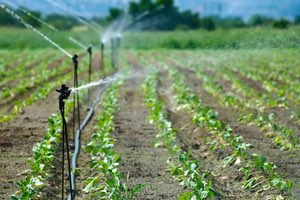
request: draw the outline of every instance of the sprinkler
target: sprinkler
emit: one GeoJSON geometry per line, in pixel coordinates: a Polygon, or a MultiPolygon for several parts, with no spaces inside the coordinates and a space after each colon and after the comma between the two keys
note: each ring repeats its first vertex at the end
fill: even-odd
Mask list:
{"type": "Polygon", "coordinates": [[[102,69],[104,73],[104,42],[101,42],[101,46],[100,53],[101,51],[100,64],[100,72],[102,69]]]}
{"type": "MultiPolygon", "coordinates": [[[[73,139],[75,139],[75,123],[76,113],[75,109],[77,106],[77,114],[78,128],[80,131],[80,108],[79,97],[79,93],[77,92],[78,93],[74,93],[73,98],[74,102],[73,107],[73,139]]],[[[78,56],[75,54],[72,58],[72,59],[74,66],[74,88],[77,88],[78,86],[78,56]]]]}
{"type": "Polygon", "coordinates": [[[111,64],[113,69],[117,68],[116,67],[115,62],[115,39],[113,36],[111,39],[111,64]]]}
{"type": "Polygon", "coordinates": [[[71,193],[71,199],[73,200],[74,198],[75,192],[73,189],[73,188],[71,180],[71,168],[70,161],[69,146],[67,128],[67,124],[65,118],[65,104],[64,100],[68,99],[69,95],[70,97],[71,90],[63,84],[62,86],[61,84],[61,89],[57,90],[56,91],[60,93],[59,98],[59,109],[61,114],[62,120],[62,200],[64,200],[64,164],[65,158],[64,156],[65,150],[64,146],[66,142],[66,147],[68,163],[69,185],[71,193]]]}
{"type": "Polygon", "coordinates": [[[116,48],[120,48],[121,44],[121,37],[119,34],[116,38],[116,48]]]}
{"type": "MultiPolygon", "coordinates": [[[[88,79],[90,83],[91,81],[92,66],[92,48],[90,45],[87,50],[87,51],[89,55],[89,72],[88,72],[89,74],[88,79]]],[[[91,101],[91,97],[90,96],[91,91],[89,88],[88,93],[88,99],[89,103],[91,101]]]]}
{"type": "Polygon", "coordinates": [[[121,44],[121,37],[122,36],[118,35],[115,40],[115,44],[116,42],[115,47],[115,60],[117,67],[119,63],[118,61],[119,59],[118,60],[119,56],[119,51],[121,44]]]}

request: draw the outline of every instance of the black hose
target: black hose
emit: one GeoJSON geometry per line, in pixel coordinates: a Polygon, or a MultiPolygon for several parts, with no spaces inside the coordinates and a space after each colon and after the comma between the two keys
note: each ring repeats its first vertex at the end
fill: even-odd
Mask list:
{"type": "MultiPolygon", "coordinates": [[[[76,169],[77,165],[77,159],[80,152],[80,147],[81,147],[80,143],[81,137],[81,133],[84,128],[92,117],[94,113],[95,108],[96,108],[100,101],[100,98],[105,89],[110,85],[112,84],[110,83],[100,88],[96,96],[96,100],[95,101],[89,109],[89,111],[76,133],[75,144],[75,148],[72,159],[72,168],[75,169],[76,169]]],[[[71,178],[73,189],[75,192],[76,179],[76,175],[74,170],[72,173],[71,171],[71,178]]],[[[71,192],[70,194],[69,192],[68,199],[68,200],[72,200],[71,192]]]]}

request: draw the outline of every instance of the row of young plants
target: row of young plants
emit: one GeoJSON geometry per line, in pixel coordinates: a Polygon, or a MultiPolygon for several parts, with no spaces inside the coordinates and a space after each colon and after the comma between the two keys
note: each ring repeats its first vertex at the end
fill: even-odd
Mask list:
{"type": "MultiPolygon", "coordinates": [[[[43,194],[39,194],[43,188],[48,187],[47,182],[51,176],[50,171],[53,167],[53,162],[57,152],[60,143],[61,143],[62,122],[61,113],[57,113],[51,115],[48,120],[48,126],[47,131],[41,142],[36,143],[33,148],[33,157],[29,158],[28,162],[31,168],[21,174],[27,174],[26,178],[16,183],[20,189],[10,197],[17,200],[17,199],[21,200],[28,199],[38,199],[43,194]]],[[[33,94],[29,98],[21,102],[18,109],[15,107],[14,112],[9,115],[7,119],[0,118],[2,120],[11,120],[19,113],[19,109],[22,109],[26,106],[30,105],[36,101],[42,99],[46,98],[51,91],[56,87],[61,84],[71,80],[74,74],[70,73],[70,74],[64,76],[54,82],[48,83],[41,87],[33,94]]],[[[65,109],[65,115],[69,116],[73,108],[74,103],[73,100],[66,100],[65,109]]],[[[87,71],[83,68],[79,68],[79,72],[87,71]]],[[[83,64],[87,65],[85,62],[83,64]]]]}
{"type": "MultiPolygon", "coordinates": [[[[222,78],[219,76],[227,76],[226,72],[220,72],[221,74],[216,73],[214,78],[207,74],[201,69],[197,69],[196,73],[199,79],[203,81],[204,89],[215,97],[217,97],[221,104],[235,108],[240,114],[239,121],[247,123],[250,125],[254,124],[259,127],[262,131],[266,132],[268,137],[272,138],[273,143],[278,146],[283,150],[289,150],[299,148],[299,139],[295,135],[294,131],[281,124],[275,120],[275,115],[272,113],[268,115],[264,114],[259,108],[255,108],[250,104],[255,100],[250,97],[244,99],[234,93],[230,93],[226,92],[222,85],[221,85],[214,79],[217,78],[217,79],[222,78]]],[[[238,85],[243,85],[243,87],[249,89],[245,84],[244,86],[237,77],[231,75],[228,81],[237,82],[241,84],[237,84],[233,83],[233,87],[237,88],[238,85]]],[[[261,106],[265,106],[264,104],[260,104],[261,106]]]]}
{"type": "Polygon", "coordinates": [[[181,185],[185,186],[191,190],[180,195],[179,199],[207,199],[219,195],[213,187],[212,181],[210,178],[211,174],[207,171],[201,172],[198,162],[191,157],[188,152],[185,151],[178,146],[177,141],[176,132],[174,128],[172,128],[172,124],[166,117],[164,111],[164,107],[163,103],[159,100],[157,92],[157,73],[151,73],[146,79],[142,87],[146,106],[149,108],[149,112],[148,119],[150,123],[156,126],[159,130],[159,132],[156,136],[156,140],[155,147],[162,146],[166,148],[170,154],[170,157],[167,162],[168,164],[168,171],[170,171],[175,180],[179,181],[181,185]]]}
{"type": "Polygon", "coordinates": [[[184,76],[177,71],[177,69],[170,69],[170,73],[172,80],[172,88],[175,94],[175,97],[180,109],[183,109],[190,113],[193,119],[193,122],[211,134],[209,145],[210,145],[213,150],[226,147],[232,150],[232,154],[224,159],[224,167],[235,164],[241,164],[242,166],[240,169],[244,175],[243,188],[253,190],[260,186],[260,189],[255,191],[260,192],[270,189],[278,189],[282,194],[292,188],[292,184],[290,181],[283,179],[276,171],[276,166],[273,162],[268,162],[265,156],[257,154],[251,154],[250,150],[254,145],[244,142],[242,136],[233,133],[233,129],[227,124],[225,122],[218,119],[217,114],[212,108],[203,105],[201,101],[185,83],[184,76]]]}
{"type": "Polygon", "coordinates": [[[108,88],[102,101],[102,107],[103,111],[99,116],[97,125],[89,143],[85,147],[85,151],[89,153],[91,157],[91,160],[89,164],[89,167],[93,174],[91,177],[87,178],[85,187],[83,191],[89,194],[94,198],[101,199],[111,199],[115,200],[124,199],[134,199],[136,193],[140,191],[143,187],[141,184],[129,189],[129,185],[123,180],[124,178],[123,176],[118,170],[119,163],[121,159],[121,155],[115,152],[114,147],[115,140],[111,137],[111,133],[114,129],[114,117],[115,113],[118,109],[118,91],[122,81],[117,81],[108,88]]]}
{"type": "Polygon", "coordinates": [[[27,98],[23,100],[19,100],[15,101],[12,109],[8,114],[4,114],[0,116],[0,124],[6,122],[10,121],[16,117],[21,113],[22,113],[24,108],[31,105],[35,102],[39,100],[45,99],[54,88],[61,84],[61,83],[71,79],[73,75],[74,74],[70,73],[60,78],[53,82],[49,82],[39,87],[27,98]]]}
{"type": "MultiPolygon", "coordinates": [[[[37,101],[45,99],[49,94],[56,87],[62,83],[64,83],[71,79],[73,76],[73,72],[72,70],[66,74],[60,75],[61,77],[55,80],[56,81],[46,82],[40,86],[37,87],[37,88],[28,98],[15,101],[13,106],[9,113],[5,114],[0,114],[0,124],[2,123],[11,121],[21,113],[23,112],[24,108],[31,105],[37,101]]],[[[83,67],[79,66],[78,71],[79,75],[87,70],[83,67]]],[[[82,66],[87,66],[87,61],[83,59],[82,66]]],[[[69,64],[64,64],[67,65],[63,68],[69,67],[73,67],[69,64]]],[[[93,73],[93,76],[98,76],[98,73],[93,73]]]]}
{"type": "Polygon", "coordinates": [[[49,59],[50,61],[53,60],[58,57],[58,54],[54,54],[54,52],[49,50],[43,51],[45,50],[41,50],[37,51],[30,51],[30,53],[26,53],[26,55],[21,54],[18,58],[13,59],[11,55],[7,57],[11,59],[6,60],[2,60],[2,68],[0,71],[0,75],[1,79],[0,84],[1,87],[5,86],[8,83],[13,80],[24,77],[26,75],[31,74],[35,71],[33,70],[38,70],[38,65],[44,61],[49,59]],[[13,63],[11,62],[14,61],[13,63]]]}
{"type": "MultiPolygon", "coordinates": [[[[196,56],[195,56],[195,52],[186,52],[187,56],[177,55],[181,56],[181,60],[185,58],[185,64],[191,61],[195,64],[195,57],[210,66],[213,65],[218,64],[218,69],[222,69],[222,66],[225,66],[227,70],[230,70],[240,74],[256,82],[261,83],[261,86],[267,91],[263,93],[255,90],[254,94],[261,98],[252,103],[258,106],[260,101],[264,102],[268,106],[264,108],[278,107],[283,108],[288,108],[291,113],[292,119],[296,119],[299,125],[300,114],[298,106],[300,101],[298,93],[300,92],[299,80],[297,77],[297,64],[300,64],[296,56],[300,53],[296,50],[262,50],[258,51],[244,50],[245,51],[233,52],[225,52],[227,51],[214,52],[214,58],[210,58],[209,52],[202,52],[196,56]]],[[[260,106],[261,110],[265,107],[260,106]]],[[[247,92],[247,94],[251,94],[251,92],[247,92]]]]}
{"type": "MultiPolygon", "coordinates": [[[[258,59],[255,60],[254,65],[258,71],[259,74],[264,75],[265,79],[274,81],[279,83],[283,85],[295,86],[293,83],[299,82],[299,70],[297,67],[300,63],[298,57],[299,51],[295,50],[288,50],[290,51],[279,52],[273,51],[273,52],[263,56],[262,58],[258,59]]],[[[242,63],[240,64],[244,65],[247,63],[242,63]]],[[[299,87],[295,87],[298,88],[299,90],[299,87]]]]}
{"type": "Polygon", "coordinates": [[[29,62],[27,61],[31,59],[31,56],[28,55],[28,51],[20,51],[4,50],[0,50],[0,76],[1,80],[0,82],[10,76],[14,70],[16,70],[15,66],[16,66],[23,62],[29,62]]]}
{"type": "Polygon", "coordinates": [[[284,98],[273,98],[271,93],[262,93],[253,89],[227,68],[219,68],[213,73],[213,77],[203,69],[199,69],[198,64],[197,66],[194,61],[188,65],[193,67],[197,75],[204,83],[205,89],[210,93],[215,96],[225,105],[234,107],[241,112],[239,120],[250,125],[254,124],[259,127],[262,131],[266,132],[268,137],[271,137],[274,143],[278,145],[284,150],[297,149],[299,146],[299,140],[295,134],[294,130],[279,122],[278,121],[274,113],[265,114],[264,112],[265,108],[280,107],[286,107],[286,103],[284,98]],[[225,79],[230,83],[232,92],[226,92],[221,85],[216,82],[215,79],[225,79]]]}
{"type": "Polygon", "coordinates": [[[25,93],[30,89],[37,86],[41,85],[55,77],[62,74],[67,70],[70,68],[71,64],[68,60],[64,60],[58,67],[54,67],[50,69],[48,67],[48,62],[44,62],[43,64],[39,65],[38,69],[36,69],[34,73],[29,76],[31,77],[21,77],[19,80],[18,84],[12,87],[11,86],[7,87],[3,87],[1,90],[1,98],[2,96],[1,102],[9,102],[14,99],[14,97],[25,93]]]}
{"type": "MultiPolygon", "coordinates": [[[[35,144],[33,148],[33,157],[28,160],[28,164],[32,167],[21,174],[28,174],[26,178],[17,183],[19,189],[16,193],[11,196],[12,199],[17,200],[23,200],[28,199],[39,198],[39,191],[45,187],[50,187],[47,185],[47,181],[51,176],[50,171],[53,165],[52,164],[56,154],[59,145],[61,141],[61,135],[62,119],[60,113],[56,113],[49,117],[48,122],[48,126],[47,131],[42,141],[35,144]]],[[[68,116],[73,107],[73,101],[69,99],[66,103],[65,112],[68,116]]]]}
{"type": "MultiPolygon", "coordinates": [[[[298,125],[300,122],[300,111],[298,107],[300,103],[300,98],[297,94],[300,92],[300,88],[298,79],[294,79],[285,77],[283,78],[284,69],[277,73],[279,74],[270,72],[270,69],[261,67],[253,69],[249,68],[244,68],[242,67],[239,71],[242,75],[256,82],[260,82],[263,88],[270,93],[276,95],[276,98],[279,103],[277,106],[286,108],[290,110],[290,115],[291,119],[295,119],[298,125]]],[[[238,70],[233,67],[232,66],[231,70],[238,70]]]]}

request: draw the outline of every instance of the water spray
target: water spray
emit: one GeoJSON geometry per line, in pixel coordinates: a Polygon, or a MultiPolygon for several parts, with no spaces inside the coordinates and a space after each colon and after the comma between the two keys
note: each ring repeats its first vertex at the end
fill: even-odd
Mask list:
{"type": "Polygon", "coordinates": [[[80,47],[86,50],[88,49],[88,47],[77,40],[72,37],[68,37],[68,39],[80,47]]]}
{"type": "Polygon", "coordinates": [[[26,14],[28,16],[36,20],[46,26],[50,29],[54,31],[58,31],[58,29],[57,29],[50,24],[39,18],[34,15],[28,11],[24,9],[23,9],[20,7],[18,7],[14,4],[6,0],[3,0],[6,4],[19,10],[26,14]]]}
{"type": "Polygon", "coordinates": [[[52,0],[44,0],[56,7],[64,11],[65,12],[66,12],[71,16],[75,17],[79,22],[88,26],[98,33],[100,33],[100,31],[97,26],[93,25],[95,24],[90,23],[87,21],[76,15],[79,13],[76,11],[72,10],[72,12],[70,12],[70,9],[68,9],[63,5],[56,2],[52,0]]]}
{"type": "Polygon", "coordinates": [[[30,29],[47,41],[58,49],[66,55],[71,58],[72,58],[72,55],[60,46],[57,44],[52,40],[41,32],[39,31],[31,25],[26,22],[19,16],[13,12],[13,11],[3,4],[0,4],[0,8],[4,9],[5,11],[6,12],[11,15],[11,16],[17,20],[27,28],[30,29]]]}
{"type": "Polygon", "coordinates": [[[70,161],[69,146],[67,128],[67,124],[65,118],[65,103],[64,101],[70,96],[71,92],[71,90],[69,90],[69,88],[64,85],[61,85],[61,89],[57,90],[56,91],[60,93],[59,98],[59,109],[61,114],[62,120],[62,184],[62,200],[64,200],[64,173],[65,149],[65,144],[66,142],[66,146],[68,165],[69,185],[71,193],[71,199],[73,200],[74,198],[75,192],[73,189],[71,178],[71,168],[70,161]]]}
{"type": "Polygon", "coordinates": [[[113,37],[110,39],[111,43],[111,65],[114,71],[116,69],[115,56],[115,38],[113,37]]]}
{"type": "MultiPolygon", "coordinates": [[[[88,77],[88,81],[91,82],[92,65],[92,46],[90,46],[88,47],[71,37],[69,37],[69,40],[73,42],[79,46],[85,49],[85,51],[86,49],[89,55],[89,67],[88,72],[89,76],[88,77]]],[[[88,92],[88,102],[90,102],[91,101],[90,96],[90,89],[88,92]]]]}
{"type": "Polygon", "coordinates": [[[144,77],[146,75],[150,72],[157,69],[153,67],[147,67],[147,68],[140,70],[133,71],[130,75],[129,73],[129,75],[124,72],[119,72],[100,80],[94,81],[76,88],[71,88],[71,93],[77,93],[81,90],[90,88],[91,87],[96,87],[96,86],[100,87],[105,86],[119,79],[127,80],[140,77],[144,77]]]}

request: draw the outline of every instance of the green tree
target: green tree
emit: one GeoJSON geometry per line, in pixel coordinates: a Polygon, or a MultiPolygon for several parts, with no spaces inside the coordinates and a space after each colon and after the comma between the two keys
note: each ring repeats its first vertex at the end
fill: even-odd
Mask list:
{"type": "MultiPolygon", "coordinates": [[[[0,25],[5,26],[22,26],[19,22],[4,10],[2,9],[0,9],[0,25]]],[[[12,8],[9,9],[13,10],[12,8]]]]}
{"type": "Polygon", "coordinates": [[[174,6],[174,0],[156,0],[156,3],[157,7],[162,6],[166,7],[167,8],[173,8],[174,6]]]}
{"type": "Polygon", "coordinates": [[[140,7],[139,12],[142,13],[146,11],[150,11],[150,12],[156,9],[156,6],[153,2],[152,4],[152,0],[141,0],[140,3],[140,7]]]}
{"type": "Polygon", "coordinates": [[[273,20],[270,18],[262,15],[256,14],[254,15],[250,18],[249,23],[252,26],[261,26],[269,24],[271,24],[273,20]]]}
{"type": "Polygon", "coordinates": [[[118,8],[110,8],[109,10],[109,14],[107,18],[105,19],[108,21],[112,21],[118,18],[124,14],[123,10],[118,8]]]}
{"type": "Polygon", "coordinates": [[[284,29],[288,28],[289,22],[289,21],[283,18],[280,19],[273,22],[273,28],[284,29]]]}
{"type": "Polygon", "coordinates": [[[70,29],[75,26],[79,24],[79,22],[74,18],[70,16],[60,15],[62,14],[49,14],[51,15],[46,16],[45,21],[49,23],[55,27],[60,30],[66,30],[70,29]]]}
{"type": "Polygon", "coordinates": [[[29,10],[28,9],[24,7],[20,7],[20,8],[16,10],[16,13],[22,17],[24,21],[25,21],[34,27],[41,27],[41,23],[36,19],[34,18],[36,18],[40,19],[41,17],[41,13],[39,11],[35,11],[29,10]]]}
{"type": "Polygon", "coordinates": [[[129,14],[133,16],[135,16],[139,14],[139,4],[136,2],[131,1],[130,3],[129,1],[129,7],[128,11],[129,9],[129,14]]]}
{"type": "Polygon", "coordinates": [[[294,23],[298,25],[300,24],[300,15],[296,16],[295,15],[294,23]]]}
{"type": "Polygon", "coordinates": [[[205,17],[201,19],[201,27],[209,31],[212,31],[216,29],[216,25],[212,17],[205,17]]]}
{"type": "Polygon", "coordinates": [[[199,15],[198,13],[194,13],[190,10],[185,10],[187,11],[182,12],[180,16],[180,25],[183,25],[191,29],[198,29],[200,26],[200,22],[199,15]]]}
{"type": "Polygon", "coordinates": [[[246,26],[245,22],[241,18],[237,17],[228,17],[220,19],[219,18],[218,24],[220,27],[225,28],[241,28],[246,26]]]}

